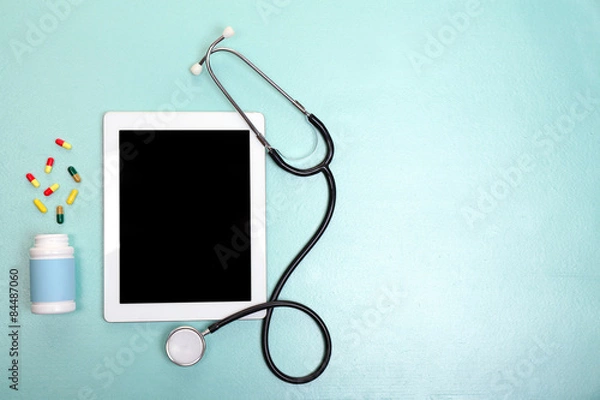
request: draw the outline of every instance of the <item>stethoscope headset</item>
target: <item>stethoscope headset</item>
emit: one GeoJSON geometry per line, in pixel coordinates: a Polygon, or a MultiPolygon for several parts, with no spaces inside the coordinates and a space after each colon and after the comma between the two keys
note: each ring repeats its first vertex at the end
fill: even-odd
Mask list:
{"type": "Polygon", "coordinates": [[[334,153],[333,141],[325,125],[296,100],[289,95],[249,60],[236,50],[216,46],[226,38],[233,36],[234,32],[231,27],[227,27],[219,38],[209,46],[203,58],[189,69],[195,75],[200,75],[203,64],[214,82],[256,136],[276,165],[288,172],[299,177],[307,177],[321,173],[325,177],[328,187],[328,199],[325,213],[320,224],[312,236],[283,272],[267,302],[246,308],[210,325],[206,330],[200,332],[194,328],[187,326],[177,328],[170,333],[166,343],[167,354],[174,363],[186,366],[195,364],[202,358],[206,345],[204,337],[215,332],[229,323],[259,311],[266,310],[266,315],[262,323],[262,331],[261,340],[263,356],[268,367],[278,378],[289,383],[298,384],[310,382],[320,376],[326,368],[330,360],[332,352],[332,344],[331,337],[326,325],[319,315],[309,307],[295,301],[279,300],[279,296],[285,284],[303,259],[311,250],[324,233],[332,218],[336,200],[336,187],[333,175],[329,167],[334,153]],[[226,52],[235,55],[250,67],[306,116],[307,120],[320,134],[326,145],[326,153],[320,163],[308,168],[298,168],[290,165],[279,151],[271,146],[264,136],[255,126],[215,75],[210,62],[211,55],[218,52],[226,52]],[[308,375],[296,377],[285,374],[274,364],[269,346],[269,332],[273,310],[280,307],[296,309],[305,313],[316,323],[323,337],[325,346],[322,360],[315,370],[308,375]]]}

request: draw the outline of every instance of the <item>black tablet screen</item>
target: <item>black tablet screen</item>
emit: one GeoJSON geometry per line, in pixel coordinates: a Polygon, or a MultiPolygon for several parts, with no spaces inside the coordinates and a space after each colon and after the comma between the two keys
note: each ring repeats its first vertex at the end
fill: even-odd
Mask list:
{"type": "Polygon", "coordinates": [[[250,218],[250,167],[249,130],[221,131],[165,130],[161,131],[121,130],[119,140],[120,168],[120,303],[174,303],[199,302],[249,301],[251,297],[251,269],[249,224],[250,218]]]}

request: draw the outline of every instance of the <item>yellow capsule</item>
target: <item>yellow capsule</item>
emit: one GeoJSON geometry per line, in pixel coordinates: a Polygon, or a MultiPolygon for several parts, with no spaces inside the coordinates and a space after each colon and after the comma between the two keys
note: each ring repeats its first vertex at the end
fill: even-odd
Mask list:
{"type": "Polygon", "coordinates": [[[77,189],[73,189],[70,193],[66,201],[66,202],[68,205],[72,205],[76,198],[78,194],[78,190],[77,189]]]}
{"type": "Polygon", "coordinates": [[[40,200],[36,198],[33,202],[40,212],[45,213],[47,212],[47,208],[46,207],[40,200]]]}

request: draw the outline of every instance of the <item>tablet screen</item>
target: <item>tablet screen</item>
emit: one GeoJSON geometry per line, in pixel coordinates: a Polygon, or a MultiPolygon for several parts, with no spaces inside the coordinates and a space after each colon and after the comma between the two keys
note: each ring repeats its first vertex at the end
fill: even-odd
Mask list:
{"type": "Polygon", "coordinates": [[[251,297],[251,261],[250,224],[251,204],[249,130],[119,130],[120,175],[119,179],[120,279],[119,296],[121,304],[154,303],[183,303],[249,301],[251,297]]]}

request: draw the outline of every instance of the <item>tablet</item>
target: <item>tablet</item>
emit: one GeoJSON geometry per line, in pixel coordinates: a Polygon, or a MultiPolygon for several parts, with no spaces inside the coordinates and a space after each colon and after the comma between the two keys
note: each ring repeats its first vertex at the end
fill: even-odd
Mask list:
{"type": "MultiPolygon", "coordinates": [[[[103,127],[104,239],[104,317],[108,322],[216,320],[242,309],[266,301],[265,164],[265,150],[240,116],[233,112],[109,112],[104,115],[103,127]]],[[[248,113],[249,118],[260,131],[264,133],[264,117],[258,113],[248,113]]],[[[263,313],[254,314],[249,318],[261,318],[263,313]]]]}

